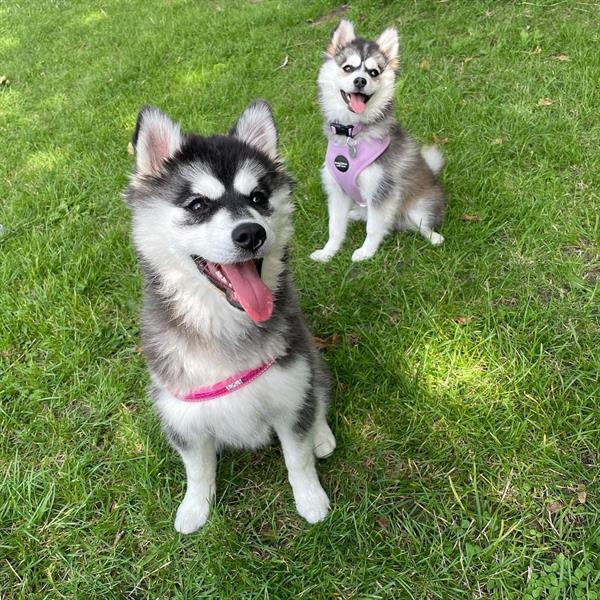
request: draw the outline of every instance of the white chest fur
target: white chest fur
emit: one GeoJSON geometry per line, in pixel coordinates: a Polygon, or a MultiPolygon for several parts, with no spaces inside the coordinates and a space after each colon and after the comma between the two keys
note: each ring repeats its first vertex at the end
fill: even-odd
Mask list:
{"type": "Polygon", "coordinates": [[[306,359],[300,358],[288,366],[282,367],[276,364],[263,374],[243,388],[220,397],[201,402],[185,402],[175,397],[168,391],[163,389],[156,401],[156,408],[167,425],[179,433],[186,439],[193,439],[206,433],[211,434],[219,446],[227,446],[243,448],[256,448],[269,442],[272,430],[272,424],[277,420],[294,420],[303,402],[310,380],[310,370],[306,359]]]}

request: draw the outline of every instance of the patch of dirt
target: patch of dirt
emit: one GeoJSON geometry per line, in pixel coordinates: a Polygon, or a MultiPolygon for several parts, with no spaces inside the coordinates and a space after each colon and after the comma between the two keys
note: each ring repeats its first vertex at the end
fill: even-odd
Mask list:
{"type": "Polygon", "coordinates": [[[492,300],[491,304],[495,307],[497,306],[501,306],[509,308],[516,308],[518,305],[518,299],[514,297],[502,297],[496,300],[492,300]]]}
{"type": "Polygon", "coordinates": [[[563,246],[561,249],[563,253],[568,256],[575,256],[582,260],[584,267],[583,277],[585,281],[593,285],[600,279],[600,260],[597,246],[590,240],[584,237],[579,240],[576,244],[563,246]]]}
{"type": "Polygon", "coordinates": [[[598,459],[597,455],[591,451],[586,450],[580,453],[580,458],[581,462],[586,468],[591,469],[596,467],[598,459]]]}
{"type": "Polygon", "coordinates": [[[348,11],[349,5],[347,4],[342,4],[332,9],[323,15],[315,19],[308,19],[308,22],[313,26],[319,26],[327,22],[331,21],[338,20],[348,11]]]}

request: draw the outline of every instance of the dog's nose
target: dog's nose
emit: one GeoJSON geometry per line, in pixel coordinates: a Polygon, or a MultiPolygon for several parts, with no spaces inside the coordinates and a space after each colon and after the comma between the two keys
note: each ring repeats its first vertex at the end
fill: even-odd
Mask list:
{"type": "Polygon", "coordinates": [[[247,222],[239,225],[232,231],[232,239],[235,245],[245,250],[256,251],[263,245],[266,239],[266,231],[262,226],[256,223],[247,222]]]}
{"type": "Polygon", "coordinates": [[[354,86],[359,90],[363,88],[367,85],[367,82],[365,78],[361,77],[357,77],[354,81],[354,86]]]}

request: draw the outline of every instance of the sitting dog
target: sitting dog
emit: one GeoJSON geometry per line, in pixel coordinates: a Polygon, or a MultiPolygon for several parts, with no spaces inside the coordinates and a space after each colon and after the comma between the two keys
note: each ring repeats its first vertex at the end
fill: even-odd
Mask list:
{"type": "Polygon", "coordinates": [[[312,253],[311,259],[327,262],[338,252],[345,238],[348,220],[366,220],[366,238],[362,246],[353,252],[352,261],[360,261],[372,257],[388,232],[394,229],[418,231],[434,245],[441,245],[444,238],[433,230],[442,223],[445,211],[445,194],[436,177],[443,167],[443,156],[435,146],[419,149],[413,139],[400,127],[394,116],[394,94],[395,74],[398,67],[398,35],[396,29],[388,28],[374,42],[355,36],[352,23],[343,19],[334,32],[319,74],[320,105],[325,119],[325,132],[328,138],[328,148],[322,175],[323,186],[328,197],[329,239],[323,248],[312,253]]]}
{"type": "Polygon", "coordinates": [[[178,125],[156,108],[142,107],[132,142],[135,149],[135,168],[124,196],[132,212],[133,238],[144,276],[144,303],[142,315],[142,342],[151,378],[151,395],[166,435],[183,460],[187,477],[187,490],[175,518],[175,529],[183,534],[195,531],[206,522],[214,495],[217,452],[224,447],[254,448],[268,443],[274,430],[280,440],[298,513],[312,524],[323,519],[329,511],[329,499],[320,484],[314,459],[332,454],[336,441],[325,420],[329,396],[329,375],[300,311],[288,266],[288,247],[292,230],[292,182],[278,158],[278,133],[268,104],[258,101],[247,108],[228,135],[207,137],[182,133],[178,125]]]}

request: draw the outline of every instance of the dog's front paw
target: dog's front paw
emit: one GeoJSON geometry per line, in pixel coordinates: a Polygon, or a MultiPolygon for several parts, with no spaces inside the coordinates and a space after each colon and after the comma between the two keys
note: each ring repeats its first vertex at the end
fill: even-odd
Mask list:
{"type": "Polygon", "coordinates": [[[334,254],[324,248],[319,250],[314,251],[310,256],[310,258],[316,261],[321,262],[326,262],[330,261],[334,254]]]}
{"type": "Polygon", "coordinates": [[[323,520],[328,514],[330,505],[329,500],[327,495],[320,485],[316,485],[295,494],[296,507],[298,514],[302,517],[309,523],[313,524],[323,520]]]}
{"type": "Polygon", "coordinates": [[[206,523],[209,512],[209,502],[206,500],[195,500],[184,498],[177,511],[174,526],[179,533],[186,534],[192,533],[200,528],[206,523]]]}
{"type": "Polygon", "coordinates": [[[374,255],[375,251],[371,251],[362,247],[353,252],[352,257],[351,256],[353,262],[357,262],[365,260],[370,258],[374,255]]]}
{"type": "Polygon", "coordinates": [[[436,232],[431,232],[429,239],[430,243],[435,246],[438,246],[442,245],[444,241],[444,237],[440,234],[436,232]]]}

